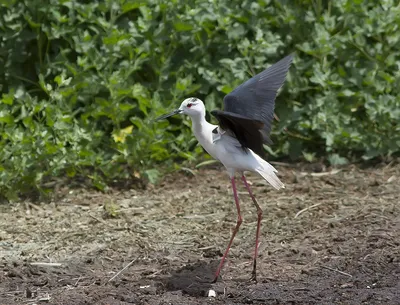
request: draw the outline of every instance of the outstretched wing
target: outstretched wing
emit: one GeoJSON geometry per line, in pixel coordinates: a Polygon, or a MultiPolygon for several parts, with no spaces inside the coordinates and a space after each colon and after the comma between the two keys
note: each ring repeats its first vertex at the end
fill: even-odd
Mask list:
{"type": "Polygon", "coordinates": [[[216,116],[222,128],[231,130],[238,139],[242,146],[250,148],[259,155],[263,155],[263,143],[270,144],[272,143],[269,137],[274,113],[276,95],[278,90],[282,87],[293,58],[291,54],[250,79],[235,89],[224,98],[224,111],[212,111],[211,113],[216,116]]]}
{"type": "Polygon", "coordinates": [[[224,111],[239,114],[252,119],[264,122],[264,129],[269,137],[274,113],[275,103],[277,92],[282,86],[284,82],[292,61],[293,55],[291,54],[250,79],[225,96],[224,101],[224,111]]]}

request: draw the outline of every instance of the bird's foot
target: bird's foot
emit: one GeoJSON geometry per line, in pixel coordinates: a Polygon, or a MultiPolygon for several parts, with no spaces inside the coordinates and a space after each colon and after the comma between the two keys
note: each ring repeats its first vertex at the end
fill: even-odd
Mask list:
{"type": "Polygon", "coordinates": [[[252,272],[252,274],[249,280],[249,281],[257,283],[257,281],[256,272],[252,272]]]}
{"type": "Polygon", "coordinates": [[[253,267],[252,274],[250,280],[251,281],[257,283],[256,269],[257,263],[256,264],[256,259],[254,259],[253,263],[253,267]]]}

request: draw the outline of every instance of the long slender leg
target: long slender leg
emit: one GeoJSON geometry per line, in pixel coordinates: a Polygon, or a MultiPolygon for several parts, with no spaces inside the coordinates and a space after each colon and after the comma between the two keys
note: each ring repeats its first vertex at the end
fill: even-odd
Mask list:
{"type": "Polygon", "coordinates": [[[216,272],[215,277],[213,281],[214,283],[216,282],[218,278],[224,262],[227,256],[235,236],[237,233],[242,222],[242,217],[240,211],[240,206],[236,188],[234,175],[232,178],[231,176],[231,181],[234,197],[238,215],[236,226],[233,232],[230,240],[225,252],[223,256],[216,272]]]}
{"type": "Polygon", "coordinates": [[[253,266],[252,275],[251,279],[255,281],[256,281],[256,262],[258,254],[259,240],[260,228],[263,212],[256,200],[244,175],[243,173],[242,176],[242,180],[254,204],[257,209],[257,213],[258,217],[257,221],[256,240],[255,250],[254,255],[253,266]]]}

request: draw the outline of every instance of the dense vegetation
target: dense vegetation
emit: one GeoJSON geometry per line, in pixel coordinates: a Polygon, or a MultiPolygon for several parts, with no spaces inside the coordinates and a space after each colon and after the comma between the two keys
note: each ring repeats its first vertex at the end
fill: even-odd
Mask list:
{"type": "Polygon", "coordinates": [[[82,175],[88,177],[99,188],[116,179],[128,179],[136,174],[156,180],[158,164],[169,165],[185,160],[200,162],[203,152],[191,135],[189,119],[180,117],[154,124],[151,119],[180,104],[185,97],[196,96],[205,101],[208,109],[221,107],[223,96],[243,81],[289,53],[295,52],[296,56],[285,86],[277,101],[277,115],[281,121],[275,122],[272,138],[275,144],[268,149],[271,157],[311,158],[324,155],[331,163],[336,164],[358,159],[392,155],[400,151],[400,1],[320,0],[220,0],[172,1],[96,0],[89,1],[65,0],[6,0],[1,3],[0,76],[0,193],[9,199],[31,190],[46,191],[43,183],[53,177],[82,175]]]}

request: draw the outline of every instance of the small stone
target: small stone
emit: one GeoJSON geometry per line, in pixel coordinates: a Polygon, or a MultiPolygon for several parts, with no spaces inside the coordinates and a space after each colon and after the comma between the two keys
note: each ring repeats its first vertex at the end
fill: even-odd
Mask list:
{"type": "Polygon", "coordinates": [[[208,292],[208,297],[216,297],[216,293],[215,290],[210,289],[208,292]]]}

